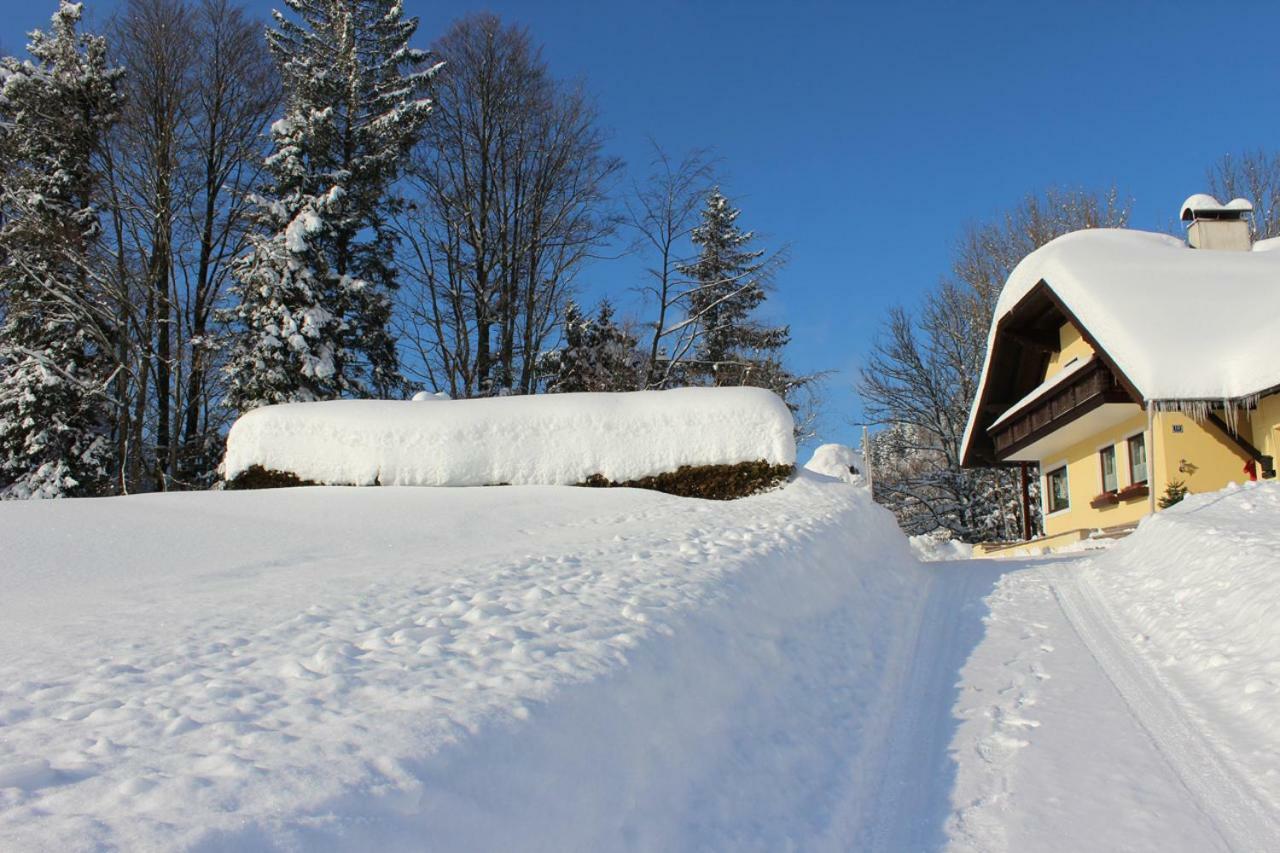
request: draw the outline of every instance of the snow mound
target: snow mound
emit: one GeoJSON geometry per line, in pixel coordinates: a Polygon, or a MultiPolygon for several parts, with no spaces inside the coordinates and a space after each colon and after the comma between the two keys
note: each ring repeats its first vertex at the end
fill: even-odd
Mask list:
{"type": "Polygon", "coordinates": [[[942,537],[930,533],[909,537],[908,541],[912,551],[921,562],[928,562],[962,560],[971,559],[973,555],[973,545],[956,540],[942,537]]]}
{"type": "Polygon", "coordinates": [[[822,475],[836,478],[848,483],[859,485],[863,483],[863,466],[861,454],[849,447],[841,444],[829,443],[818,447],[804,467],[808,470],[822,475]]]}
{"type": "Polygon", "coordinates": [[[422,850],[554,850],[845,849],[850,807],[864,793],[893,717],[887,708],[914,644],[926,580],[889,515],[863,491],[804,473],[780,490],[734,502],[693,504],[653,492],[522,487],[460,490],[343,488],[173,494],[1,506],[0,539],[9,547],[0,574],[0,837],[6,850],[422,850]]]}
{"type": "Polygon", "coordinates": [[[1280,572],[1280,483],[1257,483],[1189,497],[1173,507],[1144,520],[1136,532],[1091,562],[1086,576],[1108,608],[1170,684],[1190,700],[1187,704],[1205,711],[1209,725],[1234,734],[1228,740],[1250,744],[1257,752],[1246,761],[1250,770],[1270,780],[1272,795],[1280,794],[1280,740],[1276,736],[1276,722],[1280,717],[1280,664],[1276,664],[1280,640],[1280,572]]]}
{"type": "Polygon", "coordinates": [[[302,480],[331,485],[481,486],[486,485],[574,485],[597,474],[612,482],[625,482],[677,470],[682,466],[728,465],[762,460],[772,465],[794,465],[793,418],[783,401],[770,391],[756,388],[690,388],[661,391],[564,394],[442,401],[426,407],[418,402],[349,400],[267,406],[247,413],[235,422],[228,436],[224,473],[229,481],[253,466],[294,474],[302,480]]]}

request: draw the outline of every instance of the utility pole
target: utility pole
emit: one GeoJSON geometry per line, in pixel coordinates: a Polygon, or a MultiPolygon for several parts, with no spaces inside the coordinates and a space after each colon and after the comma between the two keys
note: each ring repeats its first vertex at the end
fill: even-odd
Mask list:
{"type": "Polygon", "coordinates": [[[862,459],[868,490],[874,500],[874,480],[872,466],[868,427],[864,424],[862,427],[862,459]]]}

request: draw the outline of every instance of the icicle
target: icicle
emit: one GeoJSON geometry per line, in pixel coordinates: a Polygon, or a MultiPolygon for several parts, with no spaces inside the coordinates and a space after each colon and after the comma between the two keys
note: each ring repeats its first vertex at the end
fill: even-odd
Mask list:
{"type": "Polygon", "coordinates": [[[1228,427],[1232,435],[1237,434],[1240,416],[1247,416],[1258,407],[1260,395],[1256,393],[1236,398],[1224,398],[1220,400],[1194,399],[1154,400],[1155,410],[1162,413],[1169,412],[1184,414],[1190,417],[1198,423],[1204,423],[1216,409],[1221,409],[1222,419],[1228,427]]]}

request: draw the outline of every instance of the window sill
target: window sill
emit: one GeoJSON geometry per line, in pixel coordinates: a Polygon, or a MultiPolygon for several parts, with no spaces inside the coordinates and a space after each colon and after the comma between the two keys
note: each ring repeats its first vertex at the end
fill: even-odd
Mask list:
{"type": "Polygon", "coordinates": [[[1090,502],[1091,507],[1097,509],[1117,505],[1121,499],[1117,491],[1107,491],[1093,498],[1090,502]]]}

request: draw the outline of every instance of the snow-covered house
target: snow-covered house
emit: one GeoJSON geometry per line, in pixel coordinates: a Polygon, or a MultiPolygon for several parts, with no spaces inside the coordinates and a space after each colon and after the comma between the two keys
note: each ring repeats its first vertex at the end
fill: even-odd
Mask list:
{"type": "Polygon", "coordinates": [[[964,465],[1022,465],[1024,490],[1031,465],[1039,469],[1046,548],[1057,548],[1085,538],[1099,530],[1124,529],[1154,510],[1170,488],[1202,493],[1250,479],[1274,477],[1280,426],[1280,239],[1252,242],[1248,217],[1253,207],[1243,198],[1224,204],[1202,193],[1188,198],[1181,211],[1188,239],[1127,229],[1093,229],[1066,234],[1030,254],[1012,272],[998,300],[981,378],[964,438],[964,465]]]}

